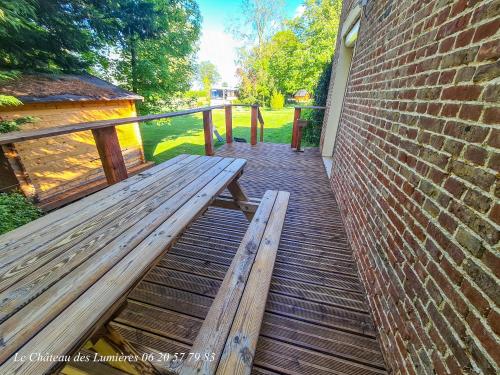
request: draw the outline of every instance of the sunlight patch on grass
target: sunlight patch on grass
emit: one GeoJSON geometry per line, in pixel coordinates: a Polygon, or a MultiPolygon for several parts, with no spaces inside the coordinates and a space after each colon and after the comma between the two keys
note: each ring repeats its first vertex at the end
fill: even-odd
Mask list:
{"type": "MultiPolygon", "coordinates": [[[[183,153],[204,155],[204,138],[201,112],[192,115],[176,117],[167,120],[154,121],[140,125],[146,159],[159,163],[183,153]]],[[[277,143],[289,143],[291,139],[291,133],[293,117],[293,108],[285,108],[277,111],[261,110],[265,122],[264,131],[264,142],[277,143]]],[[[234,107],[233,112],[233,136],[250,141],[250,108],[242,108],[234,107]]],[[[213,124],[224,139],[225,137],[225,121],[224,110],[214,110],[213,115],[213,124]]],[[[224,143],[215,141],[215,147],[219,147],[224,143]]]]}

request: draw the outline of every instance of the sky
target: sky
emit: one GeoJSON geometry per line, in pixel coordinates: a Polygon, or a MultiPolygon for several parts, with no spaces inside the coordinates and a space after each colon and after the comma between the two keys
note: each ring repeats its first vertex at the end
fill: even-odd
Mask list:
{"type": "MultiPolygon", "coordinates": [[[[235,19],[241,18],[241,0],[198,0],[202,17],[202,34],[200,40],[200,47],[197,58],[198,62],[205,61],[209,61],[216,65],[218,71],[221,76],[221,81],[218,83],[226,82],[230,86],[234,86],[238,83],[235,75],[236,69],[236,50],[240,44],[227,29],[228,25],[234,22],[235,19]]],[[[303,0],[285,0],[285,17],[289,18],[299,14],[302,10],[302,5],[303,0]]]]}

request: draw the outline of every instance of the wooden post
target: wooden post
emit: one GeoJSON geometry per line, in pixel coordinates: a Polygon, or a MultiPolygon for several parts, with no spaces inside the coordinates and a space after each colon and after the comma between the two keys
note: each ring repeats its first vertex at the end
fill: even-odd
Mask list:
{"type": "Polygon", "coordinates": [[[257,130],[258,110],[258,106],[256,105],[252,105],[251,108],[251,145],[253,146],[257,144],[257,130]]]}
{"type": "Polygon", "coordinates": [[[23,193],[27,197],[35,202],[39,202],[38,194],[24,166],[16,148],[13,143],[7,143],[0,146],[0,192],[5,192],[14,191],[19,188],[23,193]]]}
{"type": "Polygon", "coordinates": [[[296,150],[297,152],[301,152],[301,142],[303,131],[303,130],[307,125],[307,121],[305,120],[299,120],[301,119],[297,120],[297,129],[296,134],[297,132],[296,139],[296,150]]]}
{"type": "Polygon", "coordinates": [[[300,118],[301,112],[301,108],[299,107],[295,107],[294,114],[293,124],[292,135],[291,148],[295,148],[297,147],[296,143],[297,137],[297,122],[300,118]]]}
{"type": "Polygon", "coordinates": [[[204,130],[205,148],[205,153],[208,157],[214,155],[213,136],[212,112],[211,110],[206,110],[208,111],[203,111],[203,126],[204,130]]]}
{"type": "Polygon", "coordinates": [[[226,134],[226,143],[232,143],[233,139],[232,134],[232,105],[226,105],[225,108],[225,114],[226,134]]]}
{"type": "Polygon", "coordinates": [[[105,128],[92,129],[92,131],[97,148],[101,161],[108,184],[113,184],[125,179],[128,177],[127,171],[121,150],[115,126],[103,127],[105,128]]]}
{"type": "Polygon", "coordinates": [[[263,142],[264,125],[264,121],[259,106],[258,111],[258,118],[260,125],[260,142],[263,142]]]}

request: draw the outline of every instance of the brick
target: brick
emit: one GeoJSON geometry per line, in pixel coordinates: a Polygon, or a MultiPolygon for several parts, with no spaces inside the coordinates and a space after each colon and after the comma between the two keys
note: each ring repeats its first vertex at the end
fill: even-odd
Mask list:
{"type": "MultiPolygon", "coordinates": [[[[434,0],[422,1],[392,2],[390,12],[385,1],[371,1],[370,11],[373,17],[364,23],[353,60],[337,136],[331,182],[343,216],[361,277],[365,285],[389,371],[396,374],[466,374],[493,373],[498,369],[492,359],[492,342],[488,334],[499,334],[498,291],[495,285],[500,277],[499,233],[500,165],[500,33],[492,28],[500,19],[500,0],[434,0]],[[468,317],[478,317],[480,323],[468,317]]],[[[345,1],[343,17],[350,7],[345,1]]]]}
{"type": "Polygon", "coordinates": [[[460,33],[456,38],[455,48],[460,48],[470,44],[470,43],[475,32],[475,30],[474,29],[470,29],[460,33]]]}
{"type": "Polygon", "coordinates": [[[500,314],[495,311],[496,310],[491,310],[489,314],[488,315],[488,322],[490,325],[493,331],[494,332],[498,335],[500,336],[500,314]]]}
{"type": "Polygon", "coordinates": [[[493,207],[490,213],[489,218],[494,222],[499,225],[500,225],[500,203],[496,203],[493,207]]]}
{"type": "Polygon", "coordinates": [[[459,116],[461,119],[466,120],[477,121],[481,115],[482,109],[482,105],[471,105],[463,104],[460,111],[459,116]]]}
{"type": "Polygon", "coordinates": [[[442,71],[440,74],[438,81],[439,84],[441,85],[445,85],[453,82],[456,72],[455,68],[450,70],[442,71]]]}
{"type": "Polygon", "coordinates": [[[482,188],[486,191],[491,187],[495,180],[495,176],[483,170],[473,166],[457,161],[453,161],[451,167],[452,172],[456,175],[472,183],[473,184],[482,188]]]}
{"type": "Polygon", "coordinates": [[[485,250],[482,240],[475,235],[471,233],[467,230],[463,228],[459,228],[455,236],[456,240],[465,248],[475,256],[480,258],[485,250]]]}
{"type": "Polygon", "coordinates": [[[453,234],[456,229],[458,225],[457,221],[445,212],[441,212],[438,217],[438,221],[441,225],[443,227],[451,234],[453,234]]]}
{"type": "Polygon", "coordinates": [[[500,278],[500,255],[495,247],[491,248],[493,249],[485,249],[485,250],[481,259],[481,260],[485,266],[489,268],[489,269],[495,277],[500,278]]]}
{"type": "Polygon", "coordinates": [[[446,181],[443,187],[457,198],[460,198],[465,191],[466,187],[464,183],[453,177],[449,177],[446,181]]]}
{"type": "Polygon", "coordinates": [[[488,157],[488,153],[485,148],[474,145],[469,145],[466,149],[464,155],[465,159],[478,165],[484,165],[487,157],[488,157]]]}
{"type": "Polygon", "coordinates": [[[496,107],[492,108],[487,108],[484,113],[483,118],[483,122],[486,124],[500,124],[500,108],[496,107]]]}
{"type": "Polygon", "coordinates": [[[482,97],[485,102],[500,102],[500,84],[489,84],[484,90],[482,97]]]}
{"type": "Polygon", "coordinates": [[[500,28],[500,19],[497,19],[482,25],[478,27],[474,35],[473,41],[474,43],[486,38],[487,38],[495,34],[500,28]]]}
{"type": "Polygon", "coordinates": [[[500,58],[500,40],[495,40],[488,43],[486,43],[480,46],[477,57],[477,61],[481,62],[487,60],[495,60],[500,58]]]}
{"type": "Polygon", "coordinates": [[[460,68],[457,72],[455,79],[455,84],[461,83],[463,82],[467,82],[471,81],[473,77],[476,70],[476,69],[477,68],[468,66],[466,67],[460,68]]]}
{"type": "Polygon", "coordinates": [[[477,143],[481,143],[485,140],[489,133],[490,129],[469,124],[462,123],[455,121],[447,121],[445,127],[443,131],[444,134],[470,142],[477,143]]]}
{"type": "Polygon", "coordinates": [[[486,213],[490,208],[492,202],[490,198],[479,192],[474,190],[468,190],[464,197],[464,203],[478,211],[482,213],[486,213]]]}
{"type": "Polygon", "coordinates": [[[476,213],[466,206],[457,201],[453,201],[450,205],[450,212],[452,213],[487,242],[492,245],[496,244],[499,240],[500,234],[498,230],[481,216],[476,213]]]}
{"type": "Polygon", "coordinates": [[[451,100],[470,101],[477,100],[482,90],[482,86],[468,85],[463,85],[461,86],[455,86],[443,89],[441,96],[441,100],[451,100]]]}
{"type": "Polygon", "coordinates": [[[500,60],[493,63],[489,64],[482,65],[476,68],[475,73],[473,77],[473,83],[485,82],[490,81],[500,76],[500,60]]]}
{"type": "Polygon", "coordinates": [[[492,129],[492,130],[487,140],[487,144],[492,147],[499,148],[500,148],[500,129],[492,129]]]}
{"type": "Polygon", "coordinates": [[[471,49],[463,49],[446,55],[442,58],[440,68],[445,69],[455,67],[462,65],[466,65],[472,62],[475,58],[479,50],[479,46],[471,49]]]}
{"type": "MultiPolygon", "coordinates": [[[[494,362],[492,363],[500,363],[500,345],[493,336],[484,326],[481,320],[474,314],[469,314],[467,317],[467,322],[470,327],[472,331],[478,339],[482,346],[489,354],[492,358],[494,362]]],[[[483,359],[481,354],[477,353],[479,361],[483,363],[482,366],[487,369],[487,373],[491,373],[491,370],[494,370],[494,367],[489,364],[488,361],[483,359]]]]}
{"type": "Polygon", "coordinates": [[[463,266],[465,270],[479,288],[492,299],[495,304],[500,305],[500,289],[497,284],[494,278],[491,276],[482,268],[475,262],[470,259],[466,259],[463,266]]]}
{"type": "Polygon", "coordinates": [[[472,306],[478,310],[481,314],[486,315],[490,312],[491,309],[489,303],[476,286],[472,285],[466,278],[461,285],[461,291],[468,300],[472,306]]]}
{"type": "Polygon", "coordinates": [[[488,161],[487,167],[494,170],[498,172],[500,172],[500,153],[494,152],[492,152],[488,161]]]}

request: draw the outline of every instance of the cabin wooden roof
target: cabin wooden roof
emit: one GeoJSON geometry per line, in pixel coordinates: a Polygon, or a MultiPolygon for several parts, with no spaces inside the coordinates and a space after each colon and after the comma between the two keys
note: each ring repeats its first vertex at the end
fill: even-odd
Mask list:
{"type": "Polygon", "coordinates": [[[301,89],[297,91],[294,95],[295,96],[304,96],[308,95],[308,91],[304,89],[301,89]]]}
{"type": "Polygon", "coordinates": [[[8,95],[16,97],[24,103],[64,102],[81,101],[97,101],[101,100],[105,101],[116,100],[142,100],[143,97],[114,85],[91,75],[48,74],[37,73],[39,74],[25,74],[14,79],[0,82],[0,95],[8,95]]]}

